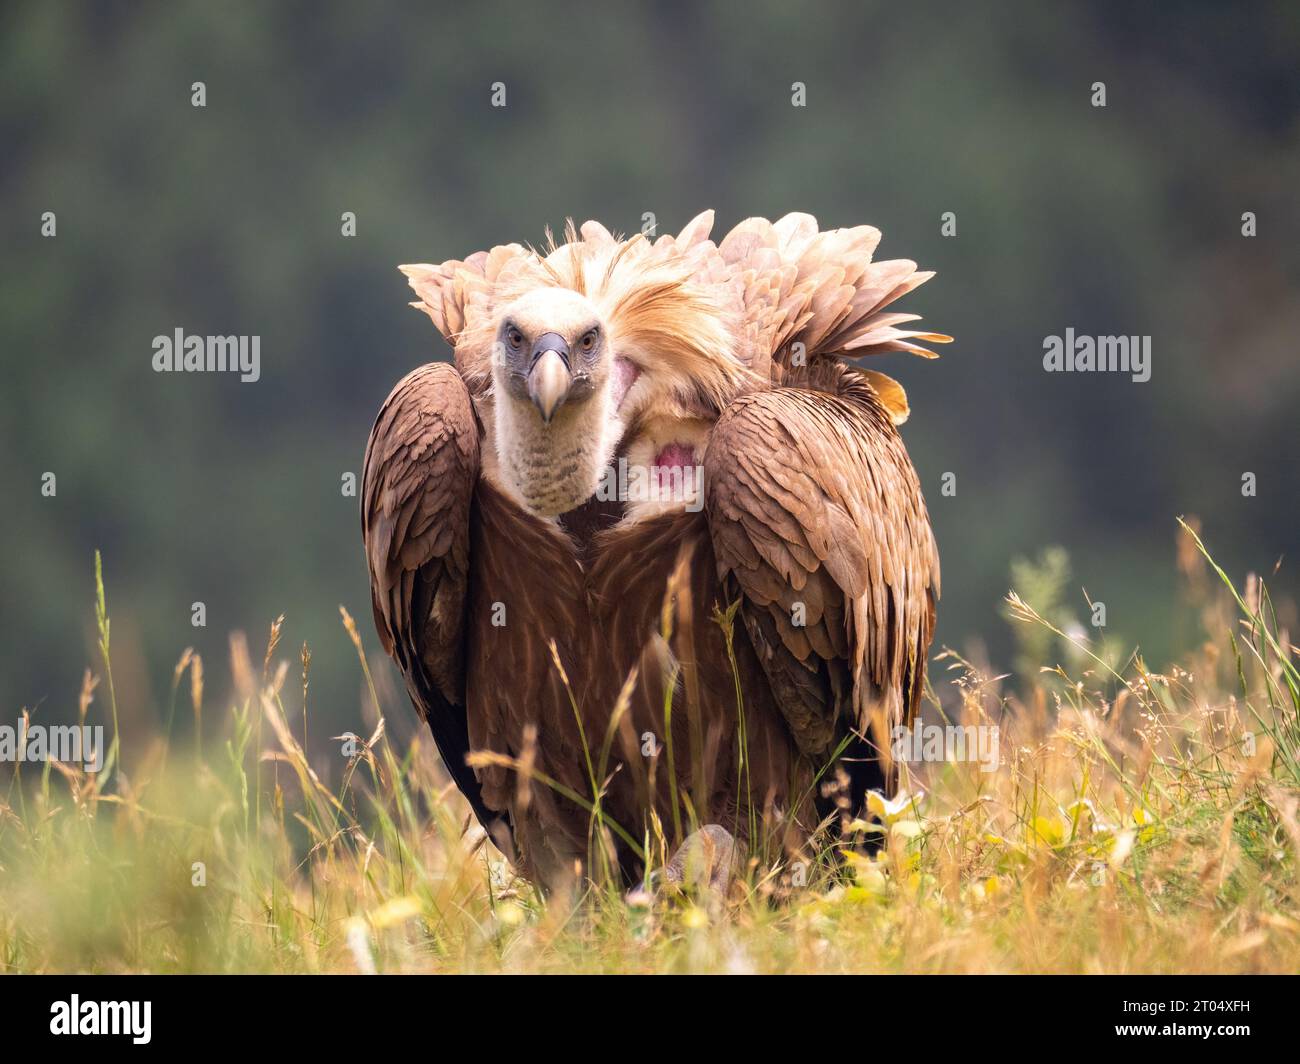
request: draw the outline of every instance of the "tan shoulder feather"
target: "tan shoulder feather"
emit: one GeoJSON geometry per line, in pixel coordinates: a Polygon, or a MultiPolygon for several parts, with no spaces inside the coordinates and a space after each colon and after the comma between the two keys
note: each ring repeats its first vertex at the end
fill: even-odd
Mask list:
{"type": "Polygon", "coordinates": [[[410,305],[428,314],[441,334],[454,350],[456,366],[472,393],[481,394],[490,380],[490,340],[485,344],[483,334],[495,308],[499,289],[513,278],[537,269],[536,256],[520,244],[508,244],[475,253],[463,260],[449,260],[440,264],[414,264],[398,266],[419,298],[410,305]]]}
{"type": "MultiPolygon", "coordinates": [[[[762,218],[749,218],[737,225],[718,245],[718,253],[742,293],[742,313],[746,346],[771,357],[774,378],[798,353],[808,360],[833,356],[853,358],[890,351],[906,351],[925,357],[936,357],[924,344],[950,343],[951,337],[941,333],[898,327],[919,318],[916,314],[883,313],[886,307],[933,276],[909,260],[871,261],[882,234],[872,226],[818,231],[816,219],[806,214],[788,214],[774,223],[762,218]]],[[[764,355],[750,354],[750,362],[761,365],[764,355]]]]}

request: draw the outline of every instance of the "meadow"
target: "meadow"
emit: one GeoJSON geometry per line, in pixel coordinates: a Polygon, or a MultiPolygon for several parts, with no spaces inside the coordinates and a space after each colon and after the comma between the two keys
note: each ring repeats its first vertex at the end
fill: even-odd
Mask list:
{"type": "MultiPolygon", "coordinates": [[[[927,720],[999,730],[999,764],[954,760],[905,766],[903,798],[875,805],[877,819],[850,826],[881,841],[871,852],[845,848],[828,835],[818,859],[798,874],[780,857],[743,860],[727,891],[635,889],[588,877],[572,893],[544,896],[516,876],[474,823],[422,729],[409,741],[392,739],[387,720],[414,718],[403,691],[371,674],[377,647],[367,619],[340,618],[357,650],[358,733],[333,740],[346,759],[335,784],[311,756],[311,649],[282,646],[280,619],[256,652],[236,633],[218,683],[209,665],[186,649],[175,666],[170,701],[151,736],[120,735],[112,672],[111,595],[96,567],[95,606],[99,648],[82,685],[79,720],[103,724],[112,741],[102,772],[57,762],[5,766],[0,802],[0,970],[7,972],[622,972],[1293,973],[1300,970],[1300,676],[1290,635],[1279,619],[1295,606],[1272,601],[1269,573],[1235,582],[1214,564],[1191,523],[1179,532],[1180,610],[1200,633],[1181,660],[1154,670],[1133,647],[1069,620],[1066,561],[1055,553],[1019,567],[1004,607],[1019,647],[1011,674],[946,648],[932,658],[927,720]]],[[[593,817],[593,850],[609,828],[593,817]]]]}

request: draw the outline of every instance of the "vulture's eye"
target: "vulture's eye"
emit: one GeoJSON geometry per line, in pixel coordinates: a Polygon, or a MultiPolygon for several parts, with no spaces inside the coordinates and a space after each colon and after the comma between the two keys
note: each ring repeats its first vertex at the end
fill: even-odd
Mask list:
{"type": "Polygon", "coordinates": [[[523,341],[523,336],[519,329],[515,328],[514,326],[510,326],[507,330],[507,338],[508,342],[513,349],[518,349],[521,345],[523,341]]]}
{"type": "Polygon", "coordinates": [[[597,339],[597,329],[592,329],[583,335],[579,342],[580,349],[585,353],[589,353],[594,349],[597,339]]]}

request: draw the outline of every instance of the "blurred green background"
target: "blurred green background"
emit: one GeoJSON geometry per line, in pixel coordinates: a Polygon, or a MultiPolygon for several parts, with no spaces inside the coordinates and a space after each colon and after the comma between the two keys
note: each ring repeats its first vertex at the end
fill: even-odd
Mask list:
{"type": "Polygon", "coordinates": [[[179,652],[191,643],[207,660],[210,687],[222,689],[229,631],[246,629],[257,655],[272,617],[287,614],[282,651],[311,642],[314,734],[356,725],[360,677],[336,608],[345,603],[374,648],[356,499],[340,494],[341,475],[357,472],[376,407],[402,373],[447,351],[426,318],[411,309],[397,262],[440,261],[508,240],[537,240],[570,215],[631,232],[651,210],[665,232],[713,206],[721,232],[748,215],[812,211],[826,227],[872,222],[885,232],[880,256],[913,258],[939,275],[906,304],[958,339],[937,363],[896,356],[872,363],[905,382],[914,411],[904,434],[926,489],[944,564],[938,642],[1010,654],[999,606],[1015,559],[1056,543],[1070,552],[1073,586],[1107,603],[1110,629],[1157,662],[1191,636],[1176,614],[1175,515],[1200,515],[1208,543],[1234,575],[1284,562],[1278,591],[1296,589],[1300,299],[1300,4],[756,4],[524,5],[7,3],[0,13],[0,327],[3,379],[0,718],[39,704],[43,719],[69,719],[92,647],[92,551],[103,549],[124,730],[158,718],[179,652]],[[152,337],[176,330],[261,335],[262,380],[151,372],[152,337]],[[1043,373],[1043,338],[1072,326],[1081,333],[1152,335],[1152,380],[1043,373]],[[57,212],[57,237],[41,238],[41,212],[57,212]],[[192,602],[207,603],[207,628],[190,627],[192,602]],[[508,107],[490,107],[490,85],[505,82],[508,107]],[[1258,236],[1242,237],[1242,212],[1257,213],[1258,236]],[[1257,474],[1258,496],[1242,498],[1242,472],[1257,474]],[[192,82],[206,83],[207,107],[191,107],[192,82]],[[792,82],[807,84],[807,107],[791,106],[792,82]],[[939,496],[942,473],[956,473],[956,497],[939,496]],[[342,212],[356,212],[357,236],[340,235],[342,212]],[[40,495],[45,471],[57,473],[57,497],[40,495]],[[957,236],[940,235],[942,213],[956,213],[957,236]],[[1106,83],[1107,107],[1090,104],[1095,81],[1106,83]]]}

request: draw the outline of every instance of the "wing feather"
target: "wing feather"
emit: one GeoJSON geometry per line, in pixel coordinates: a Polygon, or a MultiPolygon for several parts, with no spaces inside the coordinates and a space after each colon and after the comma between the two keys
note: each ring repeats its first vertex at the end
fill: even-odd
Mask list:
{"type": "Polygon", "coordinates": [[[742,396],[728,407],[714,428],[705,458],[705,498],[720,576],[740,592],[744,620],[800,748],[812,755],[825,755],[847,728],[865,736],[882,724],[909,720],[919,704],[939,587],[938,558],[919,484],[888,411],[865,376],[847,365],[825,364],[816,373],[818,387],[781,387],[742,396]]]}
{"type": "Polygon", "coordinates": [[[371,433],[363,467],[362,528],[369,570],[374,616],[381,643],[400,668],[417,711],[428,724],[449,773],[497,844],[509,854],[509,829],[504,818],[484,805],[477,776],[464,760],[469,750],[464,669],[465,611],[469,577],[470,516],[479,469],[480,430],[466,384],[453,366],[438,362],[415,369],[398,383],[382,406],[371,433]]]}

